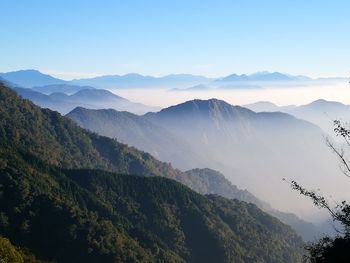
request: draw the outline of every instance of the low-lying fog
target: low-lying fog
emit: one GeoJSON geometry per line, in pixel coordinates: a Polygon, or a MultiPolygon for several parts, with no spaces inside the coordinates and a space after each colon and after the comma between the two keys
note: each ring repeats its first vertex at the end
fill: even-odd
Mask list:
{"type": "MultiPolygon", "coordinates": [[[[113,89],[111,91],[118,95],[135,102],[143,103],[148,105],[166,107],[194,99],[206,99],[215,98],[224,100],[234,105],[242,105],[260,101],[269,101],[279,105],[300,105],[307,104],[318,99],[322,99],[341,102],[345,104],[350,104],[350,87],[346,80],[340,82],[326,83],[314,85],[296,86],[271,86],[258,89],[214,90],[182,91],[177,90],[155,89],[113,89]]],[[[263,180],[253,183],[245,181],[240,178],[236,181],[234,178],[238,175],[225,175],[235,184],[241,188],[246,188],[263,200],[271,203],[274,207],[283,211],[289,211],[297,214],[308,220],[315,222],[324,220],[326,214],[314,207],[311,201],[290,189],[289,183],[281,181],[284,176],[280,172],[284,169],[277,162],[276,166],[278,174],[271,177],[276,181],[263,180]],[[320,214],[325,215],[320,218],[320,214]],[[289,200],[285,200],[286,196],[289,200]]],[[[341,174],[337,161],[318,160],[316,156],[311,165],[317,166],[319,162],[325,162],[329,161],[329,169],[321,174],[316,167],[314,171],[310,165],[302,172],[304,178],[297,174],[293,177],[289,171],[287,174],[287,179],[296,179],[306,187],[315,190],[320,189],[320,192],[331,200],[338,201],[345,199],[350,200],[350,191],[348,191],[350,184],[350,179],[341,174]],[[305,178],[305,174],[314,174],[309,178],[305,178]]],[[[303,170],[302,163],[295,163],[295,171],[303,170]]],[[[260,175],[265,178],[269,178],[268,174],[260,175]]],[[[255,171],[259,174],[259,168],[255,171]]]]}
{"type": "Polygon", "coordinates": [[[299,86],[268,86],[258,89],[235,89],[227,90],[227,89],[191,91],[177,91],[162,89],[116,89],[110,90],[114,93],[135,102],[140,102],[152,106],[168,107],[168,106],[194,99],[206,99],[215,98],[224,100],[234,105],[242,105],[260,101],[269,101],[279,105],[288,105],[292,104],[299,105],[306,104],[321,98],[323,99],[341,102],[345,104],[350,104],[350,85],[345,81],[335,83],[299,86]]]}

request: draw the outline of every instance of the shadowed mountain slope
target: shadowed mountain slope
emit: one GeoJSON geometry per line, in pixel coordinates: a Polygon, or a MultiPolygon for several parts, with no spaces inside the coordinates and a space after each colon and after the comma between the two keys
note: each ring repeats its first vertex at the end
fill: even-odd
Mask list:
{"type": "MultiPolygon", "coordinates": [[[[177,167],[183,170],[193,167],[213,167],[212,164],[221,167],[220,163],[215,164],[215,161],[205,159],[200,152],[195,153],[190,144],[174,135],[165,126],[161,127],[148,120],[145,116],[139,116],[125,112],[119,112],[112,110],[90,110],[81,108],[77,108],[67,115],[67,116],[78,123],[82,127],[95,132],[99,134],[114,138],[148,152],[164,161],[170,162],[177,167]]],[[[277,214],[278,218],[282,218],[284,223],[291,225],[301,235],[307,240],[313,240],[315,236],[319,236],[319,231],[311,224],[299,219],[294,215],[273,210],[269,204],[263,202],[247,191],[238,189],[235,185],[233,185],[219,172],[209,169],[192,169],[175,178],[197,192],[204,194],[215,194],[223,196],[230,199],[235,198],[246,202],[250,202],[270,213],[277,214]]],[[[231,172],[232,182],[240,174],[231,172]]]]}
{"type": "Polygon", "coordinates": [[[336,159],[325,145],[324,134],[320,128],[306,121],[298,119],[288,114],[277,112],[265,112],[257,113],[243,107],[231,105],[223,101],[215,99],[209,100],[193,100],[164,109],[159,112],[146,114],[145,117],[156,125],[166,128],[174,135],[188,143],[193,151],[202,155],[207,161],[208,167],[219,171],[226,175],[234,184],[247,189],[261,199],[266,201],[279,210],[287,210],[301,215],[301,210],[308,210],[313,208],[305,202],[298,200],[282,179],[287,178],[295,179],[307,186],[318,182],[318,186],[328,191],[340,190],[346,194],[346,189],[339,189],[339,180],[330,182],[325,179],[340,173],[336,159]],[[276,195],[282,197],[276,199],[276,195]]]}

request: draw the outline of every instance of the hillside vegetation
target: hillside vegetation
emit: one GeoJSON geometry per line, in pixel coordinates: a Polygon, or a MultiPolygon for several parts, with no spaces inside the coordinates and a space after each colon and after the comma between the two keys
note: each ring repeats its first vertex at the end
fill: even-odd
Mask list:
{"type": "Polygon", "coordinates": [[[258,209],[255,205],[211,195],[205,196],[196,193],[178,182],[157,175],[173,178],[176,174],[176,170],[146,154],[110,139],[92,134],[78,127],[69,120],[54,112],[40,109],[29,102],[21,99],[4,86],[0,87],[0,236],[7,238],[17,247],[27,247],[37,258],[60,262],[295,262],[300,259],[303,242],[289,227],[258,209]],[[131,174],[147,175],[137,176],[131,174]]]}

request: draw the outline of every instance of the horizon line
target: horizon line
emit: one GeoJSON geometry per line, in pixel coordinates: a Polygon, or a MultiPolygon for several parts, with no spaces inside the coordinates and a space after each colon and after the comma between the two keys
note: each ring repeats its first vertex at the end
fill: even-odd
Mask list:
{"type": "Polygon", "coordinates": [[[312,80],[322,79],[323,78],[327,79],[336,78],[348,78],[348,77],[336,75],[320,76],[312,76],[305,74],[298,74],[288,73],[280,71],[276,71],[262,70],[249,73],[239,73],[235,72],[221,75],[216,77],[203,74],[193,73],[188,73],[180,72],[164,74],[145,74],[137,72],[119,73],[112,73],[108,72],[104,73],[82,72],[72,71],[59,71],[43,69],[28,68],[24,69],[18,69],[0,72],[1,73],[9,73],[23,71],[29,71],[31,70],[40,72],[40,73],[66,81],[71,81],[75,80],[84,79],[94,78],[108,76],[125,76],[134,74],[135,75],[139,75],[145,77],[161,78],[173,75],[190,75],[200,77],[204,77],[209,79],[216,80],[224,78],[232,75],[236,75],[240,76],[245,75],[250,76],[255,74],[264,73],[278,73],[291,76],[298,77],[306,77],[312,80]]]}

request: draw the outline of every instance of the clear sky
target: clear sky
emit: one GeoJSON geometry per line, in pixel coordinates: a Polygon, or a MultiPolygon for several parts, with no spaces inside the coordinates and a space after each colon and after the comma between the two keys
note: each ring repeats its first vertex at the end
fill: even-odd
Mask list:
{"type": "Polygon", "coordinates": [[[350,72],[350,1],[332,0],[196,0],[110,0],[30,0],[1,0],[0,49],[0,72],[31,68],[37,69],[66,79],[103,74],[122,74],[133,72],[158,76],[173,73],[188,73],[218,76],[234,73],[249,73],[266,70],[313,76],[348,76],[350,72]]]}

